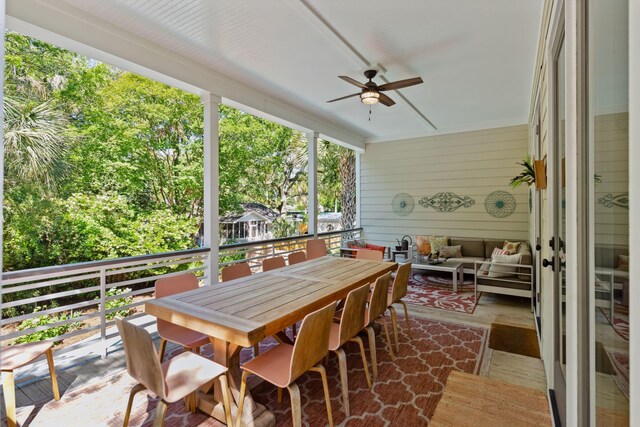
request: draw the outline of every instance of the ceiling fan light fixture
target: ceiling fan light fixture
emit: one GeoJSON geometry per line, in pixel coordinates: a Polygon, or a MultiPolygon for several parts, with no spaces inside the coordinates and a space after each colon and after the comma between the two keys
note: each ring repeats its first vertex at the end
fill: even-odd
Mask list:
{"type": "Polygon", "coordinates": [[[380,95],[378,91],[372,90],[367,90],[362,92],[360,96],[361,100],[362,103],[370,105],[378,103],[380,95]]]}

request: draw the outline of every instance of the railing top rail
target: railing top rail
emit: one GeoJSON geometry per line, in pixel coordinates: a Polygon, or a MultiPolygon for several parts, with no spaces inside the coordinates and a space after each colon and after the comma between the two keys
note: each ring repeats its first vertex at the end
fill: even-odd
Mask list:
{"type": "MultiPolygon", "coordinates": [[[[287,242],[300,240],[304,240],[315,237],[309,233],[304,235],[285,237],[272,239],[240,243],[225,245],[221,245],[219,250],[233,249],[237,249],[247,247],[267,245],[271,243],[287,242]]],[[[318,233],[318,237],[330,236],[334,235],[338,235],[351,232],[362,231],[362,228],[353,228],[355,229],[341,230],[318,233]]]]}
{"type": "Polygon", "coordinates": [[[180,257],[210,252],[210,248],[205,247],[184,250],[127,257],[84,262],[62,265],[35,268],[16,271],[5,272],[1,275],[3,280],[26,278],[46,274],[61,272],[69,272],[77,270],[85,270],[88,268],[115,267],[119,265],[134,262],[146,262],[170,256],[180,257]]]}

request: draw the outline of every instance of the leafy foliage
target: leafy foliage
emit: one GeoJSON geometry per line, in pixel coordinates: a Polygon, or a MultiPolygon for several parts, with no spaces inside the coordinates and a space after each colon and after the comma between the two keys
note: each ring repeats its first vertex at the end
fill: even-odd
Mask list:
{"type": "MultiPolygon", "coordinates": [[[[81,326],[79,322],[72,322],[55,326],[20,337],[15,340],[15,344],[30,342],[40,341],[53,338],[67,333],[77,329],[81,326]]],[[[76,312],[71,315],[65,313],[61,313],[54,316],[50,315],[43,315],[28,319],[20,323],[17,330],[22,331],[43,326],[55,324],[60,322],[64,322],[79,316],[79,313],[76,312]]],[[[37,307],[33,312],[41,311],[43,307],[37,307]]]]}
{"type": "Polygon", "coordinates": [[[522,184],[531,185],[535,183],[535,172],[533,168],[533,163],[531,157],[528,152],[522,162],[517,162],[517,164],[523,166],[523,170],[520,174],[515,177],[511,179],[510,183],[511,187],[515,188],[522,184]]]}
{"type": "MultiPolygon", "coordinates": [[[[107,311],[112,309],[116,309],[133,303],[133,299],[130,295],[126,297],[118,298],[111,299],[106,301],[105,305],[107,311]]],[[[130,309],[117,310],[106,314],[106,319],[111,320],[118,316],[124,318],[131,314],[133,310],[129,308],[130,309]]],[[[116,288],[112,288],[106,291],[106,297],[111,297],[126,294],[131,292],[133,290],[130,288],[124,288],[120,289],[116,288]]]]}

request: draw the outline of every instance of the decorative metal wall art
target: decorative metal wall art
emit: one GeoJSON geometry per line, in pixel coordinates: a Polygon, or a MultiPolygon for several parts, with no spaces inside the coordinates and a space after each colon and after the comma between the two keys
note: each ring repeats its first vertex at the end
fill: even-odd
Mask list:
{"type": "Polygon", "coordinates": [[[469,208],[476,202],[468,196],[459,196],[451,192],[441,192],[431,197],[426,196],[419,200],[419,204],[425,208],[430,207],[441,212],[452,212],[461,207],[469,208]]]}
{"type": "Polygon", "coordinates": [[[412,211],[414,207],[414,200],[412,196],[406,193],[399,193],[394,196],[392,202],[392,206],[394,213],[400,216],[405,216],[409,215],[412,211]]]}
{"type": "Polygon", "coordinates": [[[615,206],[621,207],[629,210],[629,195],[626,191],[625,193],[615,194],[609,193],[602,197],[598,199],[598,203],[602,205],[607,208],[612,208],[615,206]]]}
{"type": "Polygon", "coordinates": [[[504,218],[512,214],[515,210],[516,202],[513,196],[509,193],[505,191],[495,191],[490,193],[485,200],[485,210],[492,216],[498,218],[504,218]]]}

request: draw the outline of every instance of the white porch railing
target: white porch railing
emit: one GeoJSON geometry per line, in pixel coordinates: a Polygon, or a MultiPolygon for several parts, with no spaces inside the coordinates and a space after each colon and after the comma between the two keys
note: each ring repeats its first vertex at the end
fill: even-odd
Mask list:
{"type": "MultiPolygon", "coordinates": [[[[94,344],[101,340],[101,353],[104,358],[107,350],[107,339],[111,338],[106,329],[115,322],[107,318],[109,314],[123,310],[130,310],[143,304],[146,299],[153,297],[154,283],[157,279],[187,272],[193,272],[202,279],[204,284],[209,282],[204,274],[210,252],[210,248],[198,248],[182,251],[72,264],[3,273],[2,296],[2,312],[14,312],[8,317],[0,318],[0,326],[3,330],[0,340],[5,344],[24,336],[71,324],[77,324],[75,330],[48,337],[58,342],[84,333],[83,341],[64,349],[68,351],[80,345],[88,345],[88,338],[94,344]],[[17,326],[23,322],[40,316],[65,314],[66,318],[55,322],[39,325],[35,322],[22,330],[17,330],[17,326]],[[134,302],[106,309],[108,301],[134,297],[134,302]],[[131,289],[118,295],[107,295],[111,289],[131,289]],[[36,307],[45,307],[37,312],[36,307]]],[[[262,259],[277,255],[285,255],[297,250],[304,250],[307,240],[314,237],[306,235],[264,241],[220,246],[220,267],[247,260],[255,272],[261,271],[262,259]]],[[[319,237],[326,239],[330,254],[338,254],[343,238],[358,238],[362,229],[320,233],[319,237]]]]}

